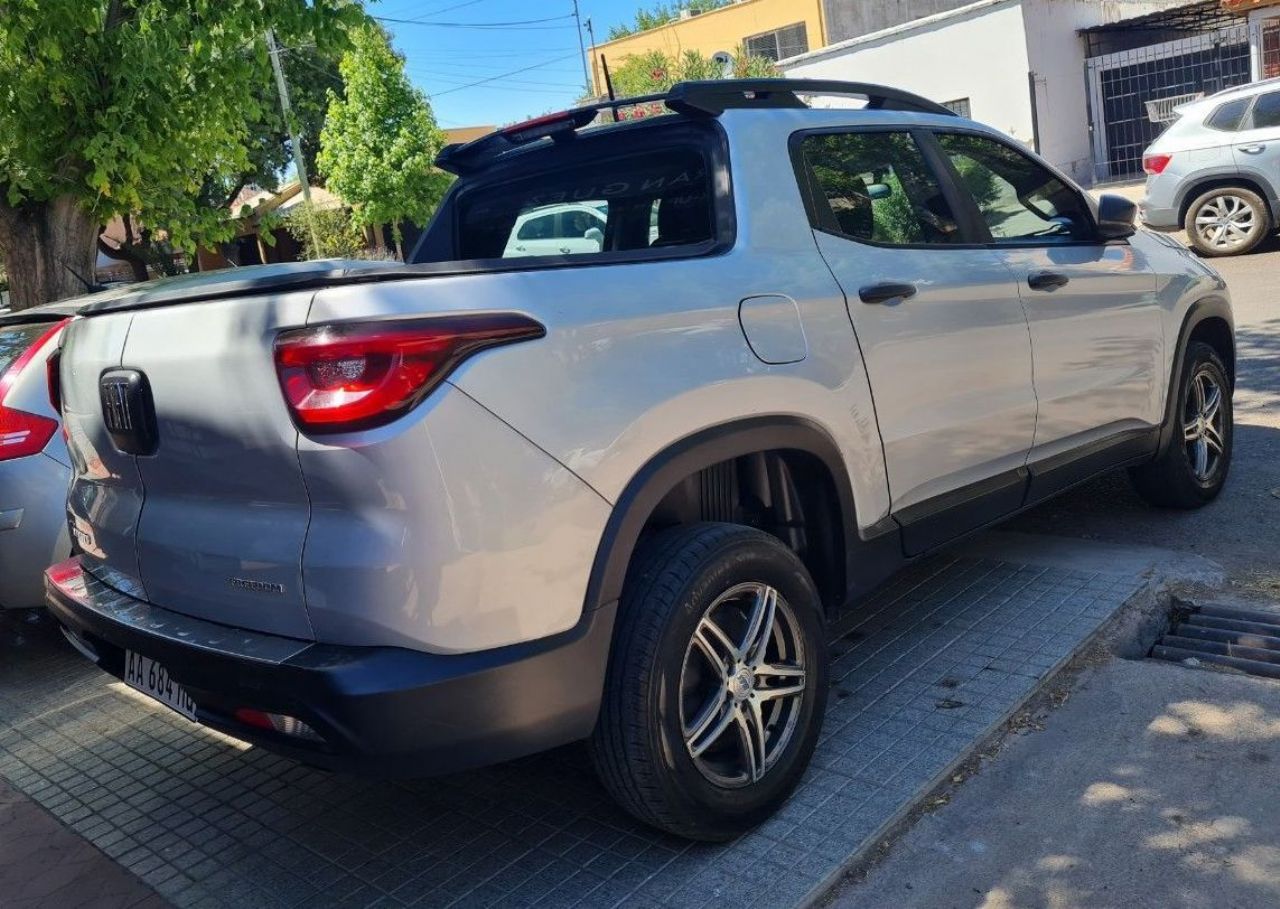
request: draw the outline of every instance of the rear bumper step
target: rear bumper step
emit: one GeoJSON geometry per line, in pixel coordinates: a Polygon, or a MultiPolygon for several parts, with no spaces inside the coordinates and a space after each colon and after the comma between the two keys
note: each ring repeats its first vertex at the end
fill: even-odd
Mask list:
{"type": "Polygon", "coordinates": [[[47,605],[81,650],[108,673],[123,679],[127,650],[157,660],[194,699],[200,723],[264,747],[325,768],[388,776],[425,776],[500,762],[585,738],[595,725],[612,632],[614,605],[587,614],[575,629],[547,639],[477,653],[442,655],[391,647],[351,647],[309,642],[231,628],[160,608],[115,591],[83,569],[77,556],[46,571],[47,605]],[[238,710],[297,717],[318,733],[323,742],[305,741],[236,720],[238,710]]]}

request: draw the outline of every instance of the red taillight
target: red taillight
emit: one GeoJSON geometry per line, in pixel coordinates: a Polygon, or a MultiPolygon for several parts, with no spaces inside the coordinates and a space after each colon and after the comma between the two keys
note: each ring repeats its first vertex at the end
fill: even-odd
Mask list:
{"type": "Polygon", "coordinates": [[[38,454],[43,450],[58,429],[58,422],[48,418],[0,405],[0,461],[6,461],[38,454]]]}
{"type": "Polygon", "coordinates": [[[1164,171],[1172,159],[1172,155],[1167,154],[1144,155],[1143,162],[1143,168],[1145,172],[1150,175],[1159,175],[1164,171]]]}
{"type": "Polygon", "coordinates": [[[41,452],[58,429],[58,422],[43,416],[26,412],[6,405],[6,401],[19,376],[32,362],[35,358],[55,342],[69,319],[54,324],[31,344],[10,366],[0,378],[0,461],[12,460],[37,454],[41,452]]]}
{"type": "Polygon", "coordinates": [[[49,400],[54,412],[61,413],[61,395],[60,374],[61,348],[53,351],[46,361],[46,377],[49,400]]]}
{"type": "Polygon", "coordinates": [[[370,428],[390,422],[414,407],[466,357],[485,348],[544,336],[544,326],[525,316],[501,313],[464,316],[446,316],[410,321],[325,326],[284,333],[276,340],[275,361],[284,395],[300,428],[315,432],[339,432],[370,428]]]}

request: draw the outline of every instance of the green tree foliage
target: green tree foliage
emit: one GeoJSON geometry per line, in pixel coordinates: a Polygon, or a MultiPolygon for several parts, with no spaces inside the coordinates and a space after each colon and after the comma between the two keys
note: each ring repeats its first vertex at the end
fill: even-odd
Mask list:
{"type": "Polygon", "coordinates": [[[360,8],[343,0],[0,0],[0,175],[0,249],[11,280],[14,306],[21,308],[79,292],[92,273],[97,228],[117,214],[141,213],[147,224],[162,225],[173,245],[191,250],[198,241],[225,238],[229,231],[224,212],[205,205],[201,192],[210,175],[239,174],[251,167],[249,145],[253,125],[263,120],[263,85],[269,85],[270,71],[262,36],[271,27],[288,47],[310,43],[323,50],[343,40],[346,27],[365,18],[360,8]]]}
{"type": "Polygon", "coordinates": [[[730,5],[735,0],[679,0],[675,4],[660,3],[650,8],[638,10],[635,14],[633,23],[613,26],[608,33],[609,40],[615,40],[658,27],[679,19],[682,12],[686,10],[696,15],[730,5]]]}
{"type": "Polygon", "coordinates": [[[302,247],[302,258],[309,260],[323,258],[361,258],[366,256],[367,250],[364,231],[353,222],[349,212],[341,207],[319,208],[312,204],[310,221],[305,203],[292,209],[281,221],[288,232],[302,247]],[[312,222],[315,230],[314,238],[319,240],[319,250],[315,245],[312,230],[312,222]]]}
{"type": "MultiPolygon", "coordinates": [[[[664,92],[680,81],[715,79],[725,78],[726,73],[721,64],[697,51],[689,50],[677,57],[657,50],[627,57],[611,75],[615,93],[619,97],[625,97],[664,92]]],[[[734,58],[728,75],[733,78],[763,78],[780,76],[780,72],[772,61],[758,56],[748,56],[739,49],[734,58]]]]}
{"type": "Polygon", "coordinates": [[[352,31],[352,49],[341,59],[340,70],[345,86],[345,96],[330,90],[327,121],[322,132],[318,164],[328,187],[352,206],[355,223],[362,226],[391,225],[399,247],[401,223],[409,219],[421,225],[429,220],[450,182],[447,175],[433,167],[434,158],[445,141],[425,96],[412,86],[405,74],[403,59],[391,47],[383,29],[372,25],[352,31]]]}
{"type": "MultiPolygon", "coordinates": [[[[265,71],[253,84],[253,104],[246,106],[245,164],[239,169],[221,169],[206,175],[197,199],[201,210],[213,213],[214,229],[201,232],[196,238],[208,243],[228,228],[225,216],[238,193],[248,185],[275,186],[282,174],[293,166],[292,147],[273,74],[265,71]]],[[[299,135],[305,167],[310,175],[315,175],[320,135],[328,105],[328,90],[342,85],[338,64],[345,46],[334,43],[322,49],[309,42],[281,49],[282,66],[289,85],[294,127],[299,135]]],[[[166,225],[151,222],[159,213],[123,215],[124,239],[114,244],[99,238],[98,249],[109,257],[129,263],[137,280],[146,280],[149,273],[173,274],[175,252],[166,225]]]]}

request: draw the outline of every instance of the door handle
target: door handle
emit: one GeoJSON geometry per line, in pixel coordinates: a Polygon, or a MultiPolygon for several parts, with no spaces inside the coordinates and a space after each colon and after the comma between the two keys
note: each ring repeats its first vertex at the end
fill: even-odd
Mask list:
{"type": "Polygon", "coordinates": [[[1266,144],[1251,144],[1249,145],[1241,146],[1240,151],[1251,154],[1257,154],[1263,152],[1266,148],[1266,144]]]}
{"type": "Polygon", "coordinates": [[[1047,271],[1033,272],[1028,277],[1028,283],[1031,289],[1042,291],[1051,292],[1068,284],[1070,279],[1067,275],[1060,273],[1047,271]]]}
{"type": "Polygon", "coordinates": [[[859,297],[864,304],[879,304],[909,299],[917,293],[917,289],[914,284],[897,282],[886,282],[862,287],[859,292],[859,297]]]}

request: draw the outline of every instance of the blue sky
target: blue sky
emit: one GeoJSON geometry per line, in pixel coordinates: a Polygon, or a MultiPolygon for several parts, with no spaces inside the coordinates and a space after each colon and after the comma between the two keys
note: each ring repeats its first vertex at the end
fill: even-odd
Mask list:
{"type": "MultiPolygon", "coordinates": [[[[568,106],[584,93],[585,82],[571,0],[385,0],[368,4],[368,13],[385,19],[418,20],[413,23],[384,21],[398,50],[405,55],[408,75],[430,97],[440,126],[502,125],[568,106]]],[[[631,20],[637,8],[653,5],[653,0],[578,0],[582,19],[591,18],[598,42],[606,40],[610,26],[631,20]]]]}

